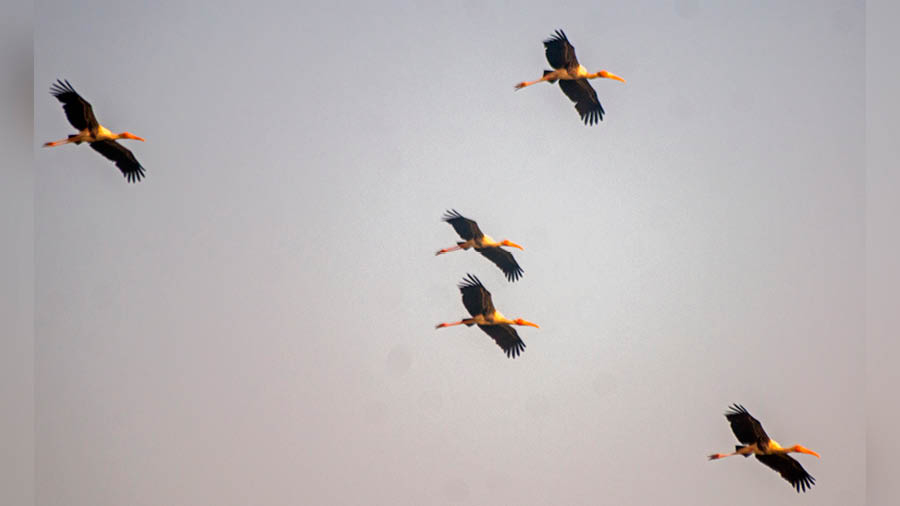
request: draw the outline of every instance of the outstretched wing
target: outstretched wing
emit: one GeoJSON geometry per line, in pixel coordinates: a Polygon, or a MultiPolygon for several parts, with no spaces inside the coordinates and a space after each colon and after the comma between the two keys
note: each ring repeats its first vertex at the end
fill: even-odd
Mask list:
{"type": "Polygon", "coordinates": [[[482,248],[478,250],[483,256],[487,258],[495,264],[502,270],[509,281],[515,281],[523,275],[523,271],[514,258],[512,253],[498,246],[482,248]]]}
{"type": "Polygon", "coordinates": [[[474,317],[479,314],[492,315],[495,311],[492,301],[490,292],[484,287],[478,278],[471,274],[467,274],[467,277],[463,279],[459,286],[462,296],[463,303],[470,315],[474,317]]]}
{"type": "Polygon", "coordinates": [[[514,328],[509,325],[504,324],[500,325],[479,325],[479,327],[493,339],[504,351],[509,358],[515,358],[520,355],[526,346],[519,336],[514,328]]]}
{"type": "Polygon", "coordinates": [[[89,129],[94,132],[99,125],[93,113],[91,105],[77,93],[67,80],[65,81],[58,80],[57,83],[53,83],[50,88],[51,94],[57,98],[62,104],[68,120],[72,126],[79,130],[89,129]]]}
{"type": "Polygon", "coordinates": [[[449,210],[451,211],[446,211],[443,217],[443,221],[451,224],[460,237],[466,240],[477,239],[483,238],[483,234],[480,230],[476,222],[463,216],[455,210],[449,210]]]}
{"type": "Polygon", "coordinates": [[[578,67],[579,65],[574,48],[570,43],[562,30],[556,30],[554,34],[548,39],[543,42],[545,49],[546,58],[551,66],[555,69],[574,67],[578,67]]]}
{"type": "Polygon", "coordinates": [[[763,446],[768,443],[769,438],[759,421],[750,415],[748,411],[741,405],[734,404],[725,415],[731,426],[733,432],[740,442],[748,445],[756,443],[759,446],[763,446]]]}
{"type": "Polygon", "coordinates": [[[121,171],[129,183],[140,181],[144,174],[144,169],[141,164],[137,161],[132,152],[114,140],[104,140],[90,143],[91,147],[108,159],[114,161],[116,165],[121,171]]]}
{"type": "Polygon", "coordinates": [[[597,96],[595,91],[586,79],[564,80],[559,80],[559,85],[562,90],[575,105],[575,108],[586,125],[592,125],[602,120],[605,112],[597,96]]]}
{"type": "Polygon", "coordinates": [[[804,492],[813,486],[815,480],[801,465],[798,461],[786,454],[770,454],[766,455],[756,455],[756,458],[762,463],[776,471],[796,489],[798,493],[802,491],[804,492]]]}

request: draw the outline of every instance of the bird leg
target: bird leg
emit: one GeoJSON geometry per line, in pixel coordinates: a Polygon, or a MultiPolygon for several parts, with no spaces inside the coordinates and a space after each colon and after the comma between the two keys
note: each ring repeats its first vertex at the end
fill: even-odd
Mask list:
{"type": "Polygon", "coordinates": [[[544,78],[546,77],[542,77],[541,79],[534,81],[529,82],[525,81],[518,83],[515,87],[516,90],[521,89],[528,86],[542,82],[547,79],[544,78]]]}
{"type": "Polygon", "coordinates": [[[732,453],[724,454],[718,453],[707,456],[709,460],[715,460],[731,456],[742,455],[746,457],[753,453],[753,448],[750,446],[740,446],[736,447],[736,451],[732,453]]]}
{"type": "Polygon", "coordinates": [[[449,323],[441,323],[436,325],[435,327],[436,329],[448,327],[458,325],[464,324],[466,320],[460,320],[460,321],[449,323]]]}
{"type": "Polygon", "coordinates": [[[444,253],[455,251],[463,248],[462,247],[461,245],[458,245],[453,247],[442,249],[435,253],[436,256],[441,254],[444,253]]]}
{"type": "Polygon", "coordinates": [[[520,83],[515,86],[516,90],[535,84],[546,81],[553,83],[558,79],[561,71],[557,70],[552,71],[546,70],[540,79],[533,81],[524,81],[520,83]]]}
{"type": "Polygon", "coordinates": [[[72,137],[68,137],[70,138],[62,139],[57,141],[47,142],[42,146],[46,147],[52,147],[66,144],[71,142],[75,142],[72,137]]]}
{"type": "Polygon", "coordinates": [[[456,322],[446,323],[437,324],[435,327],[436,329],[464,324],[468,326],[474,325],[478,320],[475,318],[466,318],[456,322]]]}

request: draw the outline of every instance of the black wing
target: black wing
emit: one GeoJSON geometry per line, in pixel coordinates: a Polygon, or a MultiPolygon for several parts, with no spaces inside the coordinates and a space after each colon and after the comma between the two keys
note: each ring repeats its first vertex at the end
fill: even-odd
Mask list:
{"type": "Polygon", "coordinates": [[[484,287],[478,278],[468,273],[467,277],[460,283],[459,288],[462,294],[463,303],[470,315],[475,316],[479,314],[492,315],[495,311],[492,301],[490,292],[484,287]]]}
{"type": "Polygon", "coordinates": [[[602,120],[605,112],[599,100],[595,91],[586,79],[576,79],[574,80],[560,80],[559,85],[562,90],[574,104],[577,111],[586,125],[592,125],[602,120]]]}
{"type": "Polygon", "coordinates": [[[501,325],[478,325],[482,330],[493,338],[493,339],[504,351],[509,358],[515,358],[524,351],[526,345],[520,338],[514,328],[509,325],[503,324],[501,325]]]}
{"type": "Polygon", "coordinates": [[[90,146],[105,157],[115,162],[117,167],[119,168],[128,181],[132,183],[140,180],[144,175],[144,169],[141,164],[137,161],[132,152],[114,140],[91,142],[90,146]]]}
{"type": "Polygon", "coordinates": [[[516,261],[511,252],[507,251],[499,246],[494,247],[489,247],[478,249],[479,252],[495,264],[502,270],[509,281],[515,281],[522,276],[523,271],[516,261]]]}
{"type": "Polygon", "coordinates": [[[768,444],[769,438],[758,420],[751,416],[743,406],[735,404],[730,409],[725,415],[728,420],[735,435],[740,442],[748,445],[756,443],[759,447],[768,444]]]}
{"type": "Polygon", "coordinates": [[[567,68],[579,66],[574,47],[569,42],[565,34],[562,30],[556,30],[554,35],[543,42],[545,49],[546,58],[551,66],[555,69],[567,68]]]}
{"type": "Polygon", "coordinates": [[[99,125],[93,113],[91,105],[79,95],[67,81],[59,80],[51,85],[51,94],[57,98],[62,104],[68,120],[72,126],[79,130],[89,129],[94,132],[99,125]]]}
{"type": "Polygon", "coordinates": [[[756,458],[765,465],[775,470],[795,488],[798,492],[805,491],[813,486],[815,480],[801,465],[798,461],[786,454],[770,454],[768,455],[756,455],[756,458]]]}
{"type": "Polygon", "coordinates": [[[466,240],[479,239],[484,235],[480,230],[476,222],[470,219],[465,218],[455,210],[446,211],[443,217],[443,221],[451,224],[460,237],[466,240]]]}

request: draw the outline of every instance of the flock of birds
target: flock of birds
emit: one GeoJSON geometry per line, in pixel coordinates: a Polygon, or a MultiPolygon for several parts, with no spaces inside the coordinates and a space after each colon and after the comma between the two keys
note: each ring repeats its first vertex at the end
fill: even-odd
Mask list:
{"type": "MultiPolygon", "coordinates": [[[[798,491],[805,491],[815,483],[815,479],[806,471],[798,461],[787,454],[792,452],[809,454],[819,457],[817,453],[801,445],[783,447],[767,435],[760,422],[756,419],[742,406],[735,404],[725,415],[737,439],[743,445],[737,445],[734,452],[725,454],[719,453],[709,455],[709,460],[716,460],[730,456],[740,455],[747,457],[754,454],[760,462],[776,471],[798,491]]],[[[468,274],[459,285],[463,304],[470,316],[457,321],[437,324],[437,329],[460,325],[476,325],[493,339],[509,358],[515,358],[523,352],[526,346],[512,325],[540,328],[537,324],[523,319],[509,319],[495,308],[490,293],[476,276],[468,274]]],[[[439,250],[436,255],[444,254],[452,251],[474,249],[501,269],[509,281],[517,281],[524,273],[512,254],[502,247],[524,248],[508,239],[498,241],[483,233],[476,222],[461,215],[455,210],[445,212],[443,220],[451,225],[463,241],[458,241],[457,245],[439,250]]]]}
{"type": "MultiPolygon", "coordinates": [[[[114,133],[99,123],[94,115],[91,104],[79,95],[68,81],[59,80],[51,85],[51,94],[61,102],[69,123],[80,132],[61,140],[44,143],[45,147],[86,142],[95,150],[116,164],[129,183],[138,182],[145,174],[145,170],[130,150],[118,143],[118,139],[145,140],[129,132],[114,133]]],[[[534,81],[524,81],[514,86],[518,90],[541,82],[556,83],[573,103],[583,122],[591,126],[602,120],[605,112],[588,79],[605,78],[626,82],[623,78],[604,70],[592,73],[579,63],[572,45],[562,30],[556,30],[552,36],[543,42],[547,60],[554,70],[545,70],[541,78],[534,81]]],[[[783,447],[767,435],[762,426],[743,406],[735,404],[724,414],[740,444],[736,446],[734,452],[708,455],[709,461],[739,455],[746,457],[753,455],[761,462],[776,471],[799,492],[810,488],[816,481],[789,453],[804,453],[819,457],[817,453],[800,445],[783,447]]],[[[509,358],[517,358],[527,347],[512,325],[540,328],[537,324],[521,319],[509,319],[495,308],[490,293],[476,276],[468,274],[459,285],[463,304],[470,316],[454,322],[437,324],[436,329],[460,325],[476,325],[493,339],[509,358]]],[[[444,254],[452,251],[474,249],[501,269],[510,282],[518,280],[524,272],[511,253],[502,247],[524,249],[519,245],[508,240],[497,241],[482,232],[476,222],[463,216],[454,209],[444,215],[443,220],[452,226],[461,239],[455,246],[439,250],[436,255],[444,254]]]]}

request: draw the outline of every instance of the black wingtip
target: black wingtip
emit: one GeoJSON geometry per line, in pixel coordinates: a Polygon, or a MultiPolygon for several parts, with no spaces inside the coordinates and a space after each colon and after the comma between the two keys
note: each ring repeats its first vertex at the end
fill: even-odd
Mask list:
{"type": "Polygon", "coordinates": [[[67,93],[76,93],[74,89],[68,80],[57,79],[56,83],[51,83],[50,91],[51,95],[57,97],[60,95],[67,93]]]}
{"type": "Polygon", "coordinates": [[[551,36],[543,41],[543,44],[548,45],[546,44],[551,44],[563,41],[568,43],[568,40],[563,30],[561,29],[556,29],[551,35],[551,36]]]}
{"type": "Polygon", "coordinates": [[[452,210],[447,210],[442,217],[442,221],[448,222],[454,219],[460,218],[464,218],[463,217],[459,212],[454,209],[450,209],[452,210]]]}
{"type": "Polygon", "coordinates": [[[520,341],[509,348],[505,350],[506,354],[508,358],[513,359],[517,358],[524,350],[526,346],[524,342],[520,341]]]}
{"type": "Polygon", "coordinates": [[[735,403],[729,406],[729,410],[725,414],[726,416],[731,415],[749,414],[749,412],[740,404],[735,403]]]}
{"type": "Polygon", "coordinates": [[[586,126],[591,126],[597,124],[603,120],[603,116],[604,112],[602,109],[598,110],[594,109],[580,116],[586,126]]]}
{"type": "Polygon", "coordinates": [[[123,173],[128,183],[135,183],[141,181],[142,178],[145,177],[145,170],[143,166],[139,166],[135,171],[131,172],[123,173]]]}
{"type": "Polygon", "coordinates": [[[509,271],[505,272],[506,279],[510,282],[514,282],[519,280],[523,276],[524,272],[520,267],[519,269],[513,271],[509,271]]]}
{"type": "Polygon", "coordinates": [[[484,288],[484,286],[477,277],[469,273],[463,278],[463,279],[458,286],[461,289],[471,287],[479,287],[484,288]]]}
{"type": "Polygon", "coordinates": [[[562,29],[556,29],[553,35],[551,40],[563,40],[567,41],[568,40],[566,35],[562,29]]]}
{"type": "Polygon", "coordinates": [[[815,483],[815,479],[811,475],[808,474],[798,480],[791,485],[796,489],[797,493],[804,492],[812,488],[815,483]]]}

